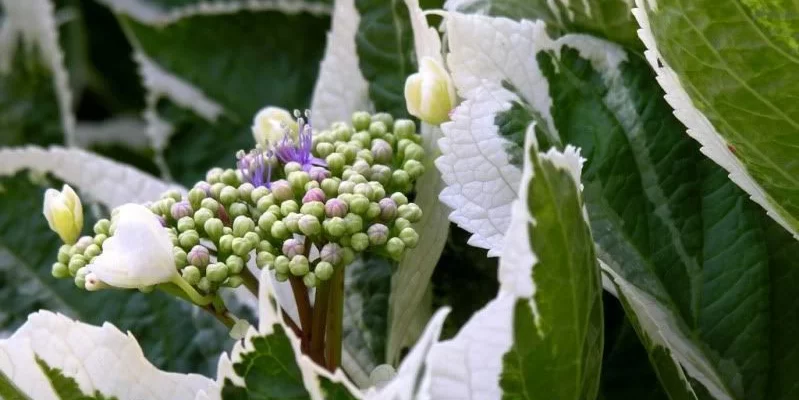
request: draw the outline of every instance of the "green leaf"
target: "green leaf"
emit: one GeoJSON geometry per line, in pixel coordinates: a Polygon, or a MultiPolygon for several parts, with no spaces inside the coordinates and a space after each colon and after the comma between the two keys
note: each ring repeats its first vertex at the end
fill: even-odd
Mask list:
{"type": "Polygon", "coordinates": [[[799,89],[799,83],[790,78],[799,64],[799,31],[796,24],[799,7],[795,2],[781,1],[748,0],[718,3],[710,0],[692,1],[667,0],[657,2],[657,7],[639,0],[636,15],[642,28],[642,39],[649,50],[648,58],[657,72],[670,104],[680,119],[688,128],[688,133],[702,144],[704,153],[730,172],[730,177],[774,218],[795,236],[799,236],[799,167],[795,162],[798,140],[794,134],[799,128],[799,108],[795,99],[799,89]]]}
{"type": "Polygon", "coordinates": [[[407,77],[416,71],[416,61],[413,54],[414,50],[413,34],[410,23],[408,9],[402,0],[356,0],[356,7],[361,16],[359,27],[356,37],[357,53],[362,74],[369,83],[369,95],[376,110],[390,113],[396,118],[409,118],[405,104],[404,93],[404,85],[407,77]]]}
{"type": "Polygon", "coordinates": [[[549,1],[545,0],[465,0],[451,2],[448,9],[468,13],[476,13],[494,16],[501,16],[519,20],[524,19],[545,21],[550,29],[560,34],[567,33],[587,33],[602,37],[634,48],[642,47],[636,32],[637,25],[630,11],[631,2],[626,0],[549,1]]]}
{"type": "Polygon", "coordinates": [[[60,369],[50,367],[47,363],[37,356],[35,356],[36,362],[46,376],[54,390],[61,400],[115,400],[117,397],[106,397],[96,390],[93,395],[86,395],[82,393],[76,381],[71,377],[65,376],[60,369]]]}
{"type": "MultiPolygon", "coordinates": [[[[14,176],[0,179],[3,191],[0,195],[0,244],[0,299],[6,306],[0,314],[0,329],[9,333],[21,325],[29,313],[42,309],[53,310],[89,323],[98,324],[108,321],[125,330],[129,330],[138,338],[148,357],[159,367],[175,371],[214,373],[219,353],[231,345],[226,329],[211,317],[194,309],[189,304],[160,292],[145,294],[133,291],[112,290],[90,293],[77,289],[69,279],[59,280],[51,276],[50,269],[55,260],[60,243],[55,233],[51,232],[41,213],[43,189],[29,181],[23,173],[14,176]]],[[[92,221],[87,220],[85,230],[90,229],[92,221]]]]}

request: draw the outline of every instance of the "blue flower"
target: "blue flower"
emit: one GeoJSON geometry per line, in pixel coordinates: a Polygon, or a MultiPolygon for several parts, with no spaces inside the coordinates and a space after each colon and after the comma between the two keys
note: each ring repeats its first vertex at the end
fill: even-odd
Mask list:
{"type": "Polygon", "coordinates": [[[274,153],[280,162],[284,164],[291,162],[296,162],[300,164],[304,171],[308,171],[314,166],[319,166],[326,167],[327,165],[325,161],[312,155],[312,128],[310,120],[306,120],[309,116],[309,111],[305,111],[305,118],[300,115],[299,111],[295,111],[295,115],[298,123],[298,137],[296,141],[291,137],[291,131],[286,126],[284,138],[275,146],[274,153]]]}
{"type": "Polygon", "coordinates": [[[272,155],[271,151],[266,153],[259,149],[255,149],[245,155],[242,150],[237,156],[238,157],[237,166],[242,175],[242,179],[250,183],[255,187],[264,186],[270,189],[271,183],[271,177],[272,163],[268,162],[272,155]]]}

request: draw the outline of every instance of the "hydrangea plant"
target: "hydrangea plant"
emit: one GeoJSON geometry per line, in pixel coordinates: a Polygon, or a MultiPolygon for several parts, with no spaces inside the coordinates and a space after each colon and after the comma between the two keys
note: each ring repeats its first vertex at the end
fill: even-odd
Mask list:
{"type": "Polygon", "coordinates": [[[795,4],[776,1],[635,1],[453,0],[445,1],[309,0],[303,1],[2,0],[0,47],[0,208],[0,399],[532,399],[796,399],[799,270],[794,176],[797,109],[792,70],[799,55],[795,4]]]}

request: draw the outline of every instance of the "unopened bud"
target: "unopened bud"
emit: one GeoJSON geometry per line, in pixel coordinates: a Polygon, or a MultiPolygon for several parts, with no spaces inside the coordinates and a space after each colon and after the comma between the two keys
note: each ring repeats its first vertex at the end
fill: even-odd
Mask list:
{"type": "Polygon", "coordinates": [[[329,218],[336,217],[342,217],[346,215],[348,210],[347,204],[343,201],[337,198],[332,198],[325,203],[325,213],[329,218]]]}
{"type": "Polygon", "coordinates": [[[184,280],[185,280],[191,285],[197,285],[202,277],[200,270],[195,266],[191,265],[186,267],[181,270],[181,274],[184,280]]]}
{"type": "Polygon", "coordinates": [[[311,215],[319,219],[324,218],[325,214],[325,207],[324,203],[317,201],[312,201],[306,203],[302,205],[300,209],[300,213],[306,215],[311,215]]]}
{"type": "Polygon", "coordinates": [[[211,283],[220,283],[224,281],[227,277],[229,272],[228,267],[225,263],[218,262],[207,266],[205,276],[211,283]]]}
{"type": "Polygon", "coordinates": [[[242,257],[235,255],[229,255],[225,261],[225,263],[227,266],[229,274],[238,274],[242,271],[245,266],[245,263],[242,257]]]}
{"type": "Polygon", "coordinates": [[[320,257],[321,261],[327,262],[333,265],[339,265],[342,260],[342,247],[335,243],[326,243],[320,251],[320,257]]]}
{"type": "Polygon", "coordinates": [[[390,165],[393,159],[393,149],[389,143],[382,139],[374,139],[372,142],[371,151],[373,156],[374,162],[379,164],[390,165]]]}
{"type": "Polygon", "coordinates": [[[216,167],[211,169],[206,173],[206,180],[209,184],[213,184],[217,183],[221,181],[221,176],[223,172],[224,171],[220,168],[216,167]]]}
{"type": "Polygon", "coordinates": [[[234,238],[233,234],[225,234],[219,239],[219,243],[218,250],[220,254],[227,254],[232,252],[232,246],[234,238]]]}
{"type": "Polygon", "coordinates": [[[212,185],[211,186],[211,197],[218,200],[220,197],[222,191],[227,185],[223,183],[219,182],[212,185]]]}
{"type": "Polygon", "coordinates": [[[300,233],[299,226],[299,221],[302,215],[297,213],[291,213],[282,219],[283,222],[288,230],[292,233],[300,233]]]}
{"type": "Polygon", "coordinates": [[[268,188],[261,186],[254,188],[250,195],[250,199],[252,200],[252,203],[257,205],[259,200],[270,193],[268,188]]]}
{"type": "Polygon", "coordinates": [[[297,276],[303,276],[309,272],[309,262],[307,258],[303,255],[296,255],[291,258],[289,265],[289,269],[292,275],[297,276]]]}
{"type": "Polygon", "coordinates": [[[299,210],[299,206],[296,201],[292,200],[288,200],[283,202],[280,204],[280,211],[283,216],[287,216],[292,213],[297,213],[299,210]]]}
{"type": "Polygon", "coordinates": [[[394,122],[393,131],[395,135],[401,138],[407,138],[412,136],[416,134],[416,128],[415,124],[412,120],[406,119],[399,119],[394,122]]]}
{"type": "Polygon", "coordinates": [[[87,263],[85,258],[81,255],[77,254],[72,256],[68,264],[68,270],[70,274],[74,276],[78,270],[86,266],[87,263]]]}
{"type": "Polygon", "coordinates": [[[209,209],[205,208],[201,208],[194,213],[194,218],[195,226],[203,227],[205,223],[209,220],[215,216],[209,209]]]}
{"type": "Polygon", "coordinates": [[[210,211],[214,216],[218,213],[220,206],[219,202],[212,198],[206,198],[201,201],[201,205],[202,209],[206,209],[210,211]]]}
{"type": "Polygon", "coordinates": [[[322,189],[317,188],[309,190],[303,197],[302,200],[303,204],[311,202],[325,202],[326,197],[322,189]]]}
{"type": "Polygon", "coordinates": [[[319,167],[311,167],[308,173],[311,180],[321,183],[325,179],[329,178],[331,175],[329,171],[325,168],[319,167]]]}
{"type": "Polygon", "coordinates": [[[331,143],[321,142],[323,143],[318,143],[316,146],[316,153],[319,157],[324,158],[325,158],[331,154],[335,151],[335,146],[331,143]]]}
{"type": "Polygon", "coordinates": [[[359,232],[352,235],[350,239],[350,245],[356,252],[361,252],[367,249],[370,243],[369,238],[367,234],[362,232],[359,232]]]}
{"type": "Polygon", "coordinates": [[[370,180],[376,182],[380,183],[382,185],[387,185],[390,183],[392,174],[391,168],[385,165],[376,164],[371,167],[370,174],[370,180]]]}
{"type": "Polygon", "coordinates": [[[74,273],[74,282],[77,287],[81,289],[85,289],[85,281],[86,275],[90,272],[88,268],[84,267],[82,267],[74,273]]]}
{"type": "Polygon", "coordinates": [[[334,174],[340,174],[346,162],[344,155],[337,153],[332,153],[326,157],[326,162],[330,171],[334,174]]]}
{"type": "Polygon", "coordinates": [[[330,279],[334,272],[334,268],[332,264],[324,261],[320,261],[316,266],[314,270],[315,275],[318,279],[322,281],[326,281],[330,279]]]}
{"type": "Polygon", "coordinates": [[[261,236],[259,236],[256,232],[250,231],[252,232],[248,232],[242,237],[246,240],[250,242],[252,248],[256,248],[259,244],[261,240],[261,236]]]}
{"type": "Polygon", "coordinates": [[[371,123],[371,116],[368,112],[362,111],[357,111],[352,114],[352,124],[355,130],[364,130],[368,129],[368,128],[371,123]]]}
{"type": "Polygon", "coordinates": [[[241,257],[246,257],[248,253],[252,250],[252,246],[251,242],[243,238],[237,237],[232,240],[232,253],[241,257]]]}
{"type": "Polygon", "coordinates": [[[101,251],[100,247],[96,244],[92,243],[85,249],[84,253],[83,253],[86,258],[89,259],[98,255],[102,252],[101,251]]]}
{"type": "Polygon", "coordinates": [[[368,183],[372,188],[372,190],[373,194],[371,199],[375,201],[378,201],[383,198],[386,197],[386,192],[382,184],[378,182],[372,181],[368,182],[368,183]]]}
{"type": "Polygon", "coordinates": [[[228,206],[227,211],[229,218],[235,219],[236,217],[249,215],[249,206],[242,202],[234,202],[228,206]]]}
{"type": "Polygon", "coordinates": [[[270,232],[272,226],[277,220],[278,222],[278,218],[274,213],[266,212],[260,216],[258,221],[258,225],[261,230],[265,232],[270,232]]]}
{"type": "Polygon", "coordinates": [[[187,259],[187,255],[186,251],[179,247],[173,247],[173,254],[175,262],[175,264],[178,269],[182,268],[186,266],[188,262],[187,259]]]}
{"type": "Polygon", "coordinates": [[[83,254],[86,249],[89,245],[93,244],[93,239],[89,236],[83,236],[78,239],[72,247],[72,251],[76,254],[83,254]]]}
{"type": "Polygon", "coordinates": [[[246,233],[254,230],[255,224],[252,219],[246,216],[238,216],[234,221],[232,227],[234,236],[243,237],[246,233]]]}
{"type": "Polygon", "coordinates": [[[309,236],[315,236],[321,233],[322,229],[321,225],[318,218],[312,215],[306,215],[301,216],[298,222],[299,229],[304,235],[309,236]]]}
{"type": "Polygon", "coordinates": [[[405,249],[405,244],[400,238],[394,237],[387,241],[386,246],[386,250],[393,259],[398,260],[401,258],[402,254],[405,249]]]}
{"type": "Polygon", "coordinates": [[[356,183],[351,181],[343,181],[339,183],[338,190],[338,194],[351,193],[349,194],[353,193],[356,183]]]}
{"type": "Polygon", "coordinates": [[[111,222],[107,219],[99,219],[95,224],[93,228],[95,234],[102,234],[109,235],[109,229],[111,222]]]}
{"type": "Polygon", "coordinates": [[[371,245],[376,246],[384,244],[388,239],[389,230],[385,225],[381,224],[372,224],[367,230],[368,237],[371,245]]]}
{"type": "Polygon", "coordinates": [[[290,173],[287,175],[287,179],[292,188],[293,192],[298,193],[302,192],[306,183],[310,182],[310,177],[308,173],[302,170],[298,170],[290,173]]]}
{"type": "Polygon", "coordinates": [[[199,234],[194,230],[190,230],[179,234],[178,241],[181,247],[186,248],[184,249],[189,249],[198,244],[199,244],[199,234]]]}
{"type": "MultiPolygon", "coordinates": [[[[370,202],[366,196],[362,194],[358,194],[353,196],[349,202],[349,206],[351,211],[357,214],[363,215],[367,212],[370,202]]],[[[369,188],[369,191],[371,191],[371,187],[368,186],[368,184],[362,184],[369,188]]]]}
{"type": "Polygon", "coordinates": [[[351,235],[362,231],[363,227],[363,220],[361,216],[353,213],[349,213],[344,217],[344,221],[346,225],[346,233],[351,235]]]}
{"type": "Polygon", "coordinates": [[[70,251],[72,247],[71,245],[67,244],[62,244],[58,250],[57,261],[66,264],[69,262],[70,256],[70,251]]]}
{"type": "Polygon", "coordinates": [[[381,210],[380,215],[380,219],[384,221],[389,221],[395,218],[397,214],[397,205],[392,199],[388,198],[382,198],[378,203],[381,210]]]}
{"type": "Polygon", "coordinates": [[[383,136],[388,130],[386,124],[381,121],[375,121],[374,118],[368,129],[369,132],[372,138],[379,138],[383,136]]]}
{"type": "Polygon", "coordinates": [[[275,258],[274,262],[274,266],[276,273],[283,274],[290,274],[290,259],[284,255],[280,255],[275,258]]]}
{"type": "Polygon", "coordinates": [[[288,181],[284,180],[279,180],[271,183],[272,194],[275,200],[275,202],[280,203],[294,198],[294,194],[291,186],[288,181]]]}
{"type": "Polygon", "coordinates": [[[398,207],[398,213],[399,217],[405,218],[412,223],[418,222],[422,217],[422,210],[414,203],[409,203],[398,207]]]}
{"type": "Polygon", "coordinates": [[[265,212],[271,207],[276,205],[274,196],[270,193],[258,199],[256,203],[256,209],[260,212],[265,212]]]}
{"type": "Polygon", "coordinates": [[[308,288],[311,288],[316,287],[317,283],[317,278],[314,272],[307,272],[303,277],[303,281],[304,285],[308,288]]]}
{"type": "Polygon", "coordinates": [[[177,221],[177,228],[179,232],[184,232],[188,230],[192,230],[196,227],[194,219],[190,216],[186,216],[181,218],[177,221]]]}
{"type": "Polygon", "coordinates": [[[403,193],[399,192],[396,192],[391,194],[390,198],[395,202],[397,206],[402,206],[400,205],[408,204],[408,200],[407,198],[403,193]]]}
{"type": "Polygon", "coordinates": [[[220,178],[222,183],[231,186],[239,186],[241,183],[234,169],[225,169],[220,178]]]}
{"type": "Polygon", "coordinates": [[[187,255],[187,262],[192,265],[199,268],[204,268],[209,264],[210,260],[210,255],[208,250],[205,246],[198,245],[191,248],[187,255]]]}
{"type": "Polygon", "coordinates": [[[320,183],[320,187],[328,198],[334,197],[338,194],[339,182],[338,180],[330,178],[326,178],[320,183]]]}
{"type": "Polygon", "coordinates": [[[201,201],[207,197],[206,192],[202,189],[195,187],[189,191],[187,196],[189,202],[194,209],[198,209],[201,205],[201,201]]]}
{"type": "Polygon", "coordinates": [[[258,268],[264,268],[265,266],[273,264],[275,259],[275,256],[269,252],[263,251],[259,251],[256,256],[256,264],[258,268]]]}
{"type": "Polygon", "coordinates": [[[329,219],[325,220],[323,225],[326,232],[329,236],[336,238],[343,236],[346,232],[346,224],[342,217],[334,217],[329,219]]]}
{"type": "Polygon", "coordinates": [[[417,179],[423,174],[425,169],[422,163],[419,161],[411,159],[405,162],[403,166],[403,170],[407,172],[411,179],[417,179]]]}
{"type": "Polygon", "coordinates": [[[224,205],[229,205],[238,200],[239,196],[239,193],[237,189],[231,186],[225,186],[221,191],[219,195],[219,201],[224,205]]]}
{"type": "Polygon", "coordinates": [[[411,179],[409,174],[405,170],[399,169],[394,171],[393,171],[390,184],[395,188],[404,188],[409,185],[411,179]]]}
{"type": "Polygon", "coordinates": [[[293,238],[289,238],[283,242],[282,249],[283,254],[287,256],[288,258],[292,258],[297,255],[302,255],[304,251],[304,244],[298,240],[293,238]]]}
{"type": "Polygon", "coordinates": [[[212,218],[205,222],[203,227],[205,232],[211,240],[215,242],[219,240],[219,239],[223,234],[223,230],[224,226],[222,221],[217,218],[212,218]]]}
{"type": "Polygon", "coordinates": [[[272,237],[276,239],[281,240],[285,239],[289,237],[291,233],[284,222],[279,220],[273,223],[270,229],[270,233],[272,237]]]}
{"type": "Polygon", "coordinates": [[[65,278],[71,275],[68,266],[63,263],[59,262],[52,264],[51,272],[52,276],[56,278],[65,278]]]}

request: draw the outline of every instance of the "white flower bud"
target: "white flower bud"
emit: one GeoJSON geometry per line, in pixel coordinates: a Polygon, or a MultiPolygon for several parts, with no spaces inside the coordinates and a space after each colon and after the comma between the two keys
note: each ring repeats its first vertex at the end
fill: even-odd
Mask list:
{"type": "Polygon", "coordinates": [[[449,112],[454,108],[456,99],[455,90],[448,72],[439,62],[429,57],[423,57],[420,63],[420,69],[418,73],[413,74],[407,78],[404,91],[408,112],[426,122],[431,124],[438,125],[449,120],[449,112]]]}
{"type": "Polygon", "coordinates": [[[44,198],[43,213],[51,229],[58,234],[62,241],[69,244],[75,243],[79,236],[83,226],[83,214],[82,205],[80,199],[71,187],[65,184],[60,192],[54,189],[48,189],[45,193],[44,198]]]}

